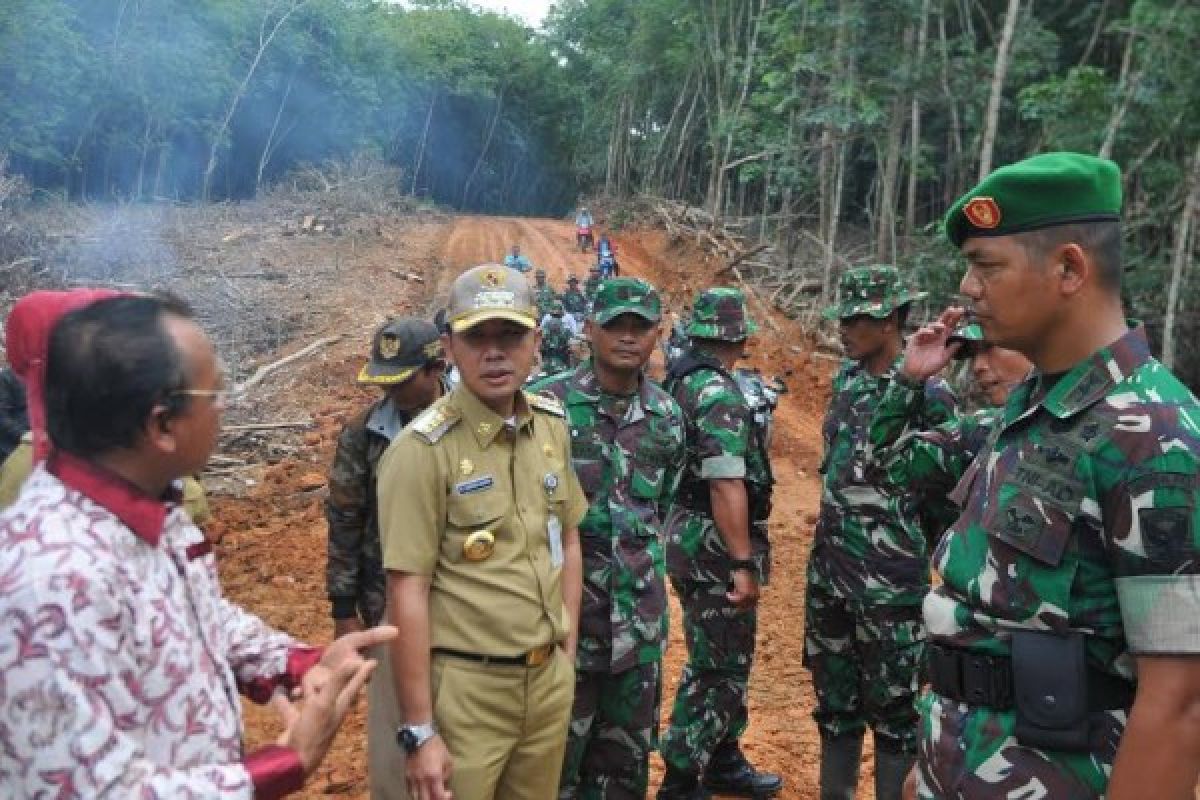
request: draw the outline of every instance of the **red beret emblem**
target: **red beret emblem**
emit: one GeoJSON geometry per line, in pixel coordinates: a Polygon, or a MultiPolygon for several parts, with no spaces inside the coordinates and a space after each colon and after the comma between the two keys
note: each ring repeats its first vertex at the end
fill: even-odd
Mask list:
{"type": "Polygon", "coordinates": [[[994,229],[1001,223],[1001,213],[999,207],[992,197],[976,197],[969,201],[963,208],[963,213],[974,227],[982,229],[994,229]]]}

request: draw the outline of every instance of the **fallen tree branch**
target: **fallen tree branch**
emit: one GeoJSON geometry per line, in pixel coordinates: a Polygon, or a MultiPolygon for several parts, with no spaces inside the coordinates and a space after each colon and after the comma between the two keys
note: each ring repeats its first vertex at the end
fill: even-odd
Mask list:
{"type": "Polygon", "coordinates": [[[339,334],[320,339],[292,354],[283,358],[260,367],[245,381],[239,384],[235,389],[240,393],[259,383],[276,370],[288,364],[299,360],[340,339],[339,334]]]}
{"type": "Polygon", "coordinates": [[[723,267],[717,271],[716,275],[721,275],[734,269],[738,264],[768,248],[768,244],[762,243],[749,250],[743,252],[737,255],[732,259],[723,267]]]}
{"type": "Polygon", "coordinates": [[[281,429],[289,429],[310,427],[313,424],[311,420],[301,420],[301,421],[257,423],[227,426],[221,429],[221,433],[225,434],[234,433],[240,433],[281,429]]]}

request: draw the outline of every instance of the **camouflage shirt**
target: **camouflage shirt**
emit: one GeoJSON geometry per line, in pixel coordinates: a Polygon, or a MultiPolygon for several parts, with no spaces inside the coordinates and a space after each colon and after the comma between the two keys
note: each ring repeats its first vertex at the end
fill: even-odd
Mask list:
{"type": "Polygon", "coordinates": [[[329,531],[326,576],[327,592],[335,619],[359,616],[367,627],[377,624],[382,620],[386,603],[386,575],[382,565],[376,499],[377,468],[381,457],[391,441],[420,411],[402,412],[384,396],[348,422],[339,437],[329,476],[326,515],[329,531]]]}
{"type": "Polygon", "coordinates": [[[533,388],[556,398],[566,408],[572,443],[572,464],[590,506],[579,526],[583,561],[583,592],[577,662],[580,670],[618,673],[660,659],[666,638],[667,614],[664,560],[660,528],[676,492],[685,455],[682,411],[654,381],[644,378],[639,392],[627,398],[609,394],[600,389],[590,360],[575,369],[542,382],[533,388]]]}
{"type": "MultiPolygon", "coordinates": [[[[834,379],[831,402],[823,424],[824,454],[820,469],[823,479],[821,510],[808,567],[809,583],[830,593],[863,604],[914,605],[920,604],[929,584],[928,552],[918,494],[880,485],[868,469],[868,427],[877,404],[896,375],[900,358],[883,375],[873,376],[858,362],[846,361],[834,379]]],[[[944,382],[935,379],[926,383],[920,417],[912,421],[920,429],[928,429],[954,417],[954,394],[944,382]]]]}
{"type": "Polygon", "coordinates": [[[540,287],[535,287],[535,303],[539,318],[550,313],[556,301],[559,300],[558,294],[548,285],[540,287]]]}
{"type": "MultiPolygon", "coordinates": [[[[924,613],[931,637],[940,643],[1006,656],[1012,629],[1084,632],[1089,667],[1127,678],[1135,677],[1134,654],[1197,654],[1200,648],[1200,474],[1200,403],[1175,376],[1151,357],[1143,330],[1137,327],[1052,381],[1036,374],[1011,394],[998,427],[955,491],[965,510],[936,549],[934,562],[944,580],[925,600],[924,613]]],[[[925,786],[967,797],[1029,794],[1020,787],[1030,784],[1047,797],[1102,797],[1125,716],[1121,711],[1105,713],[1101,749],[1087,755],[1038,750],[1019,770],[1000,770],[1014,730],[1014,713],[948,702],[933,694],[924,701],[922,780],[925,786]]]]}
{"type": "Polygon", "coordinates": [[[602,281],[602,276],[598,275],[589,275],[585,282],[583,291],[586,299],[590,303],[591,299],[594,297],[599,286],[602,281]]]}
{"type": "Polygon", "coordinates": [[[925,418],[925,389],[898,378],[891,382],[880,400],[868,428],[868,478],[893,490],[899,487],[918,495],[927,532],[932,527],[939,536],[958,518],[960,509],[948,496],[976,456],[986,444],[1001,415],[1001,408],[983,408],[968,414],[958,413],[952,418],[930,429],[915,427],[914,423],[925,418]]]}
{"type": "Polygon", "coordinates": [[[586,313],[588,304],[588,298],[578,288],[569,288],[564,291],[561,299],[564,309],[567,313],[578,315],[586,313]]]}
{"type": "Polygon", "coordinates": [[[572,335],[563,319],[551,317],[542,327],[541,355],[543,360],[543,371],[549,373],[555,373],[569,369],[571,356],[570,347],[572,335]]]}
{"type": "Polygon", "coordinates": [[[693,580],[726,583],[729,579],[729,553],[711,516],[708,483],[710,479],[740,478],[745,480],[751,516],[750,536],[752,553],[764,583],[769,575],[769,565],[766,520],[769,514],[773,478],[762,432],[756,430],[752,412],[733,377],[712,367],[702,367],[673,382],[669,390],[683,410],[686,421],[687,459],[678,502],[668,525],[668,568],[673,576],[685,576],[693,580]]]}

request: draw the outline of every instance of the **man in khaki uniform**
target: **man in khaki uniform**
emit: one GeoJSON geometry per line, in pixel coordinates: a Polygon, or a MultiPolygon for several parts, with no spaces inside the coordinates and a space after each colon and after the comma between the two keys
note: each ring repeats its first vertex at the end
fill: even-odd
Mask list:
{"type": "Polygon", "coordinates": [[[379,515],[384,566],[388,573],[388,610],[403,632],[392,652],[395,688],[405,718],[397,737],[406,754],[409,791],[418,800],[544,799],[556,796],[573,696],[575,643],[582,584],[578,527],[587,503],[572,469],[565,413],[558,401],[525,393],[520,389],[532,369],[539,343],[532,290],[520,273],[500,265],[482,265],[459,276],[451,290],[444,344],[460,373],[461,384],[415,419],[382,456],[378,483],[379,515]]]}

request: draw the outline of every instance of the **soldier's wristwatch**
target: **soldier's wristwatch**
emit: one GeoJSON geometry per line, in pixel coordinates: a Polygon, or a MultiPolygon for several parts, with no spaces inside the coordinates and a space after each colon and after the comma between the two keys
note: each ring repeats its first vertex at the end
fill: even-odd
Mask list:
{"type": "Polygon", "coordinates": [[[397,731],[397,741],[406,754],[412,755],[426,742],[438,733],[432,722],[427,724],[401,726],[397,731]]]}
{"type": "Polygon", "coordinates": [[[756,562],[751,559],[735,559],[730,562],[730,571],[732,572],[742,570],[749,571],[757,576],[758,571],[756,562]]]}

